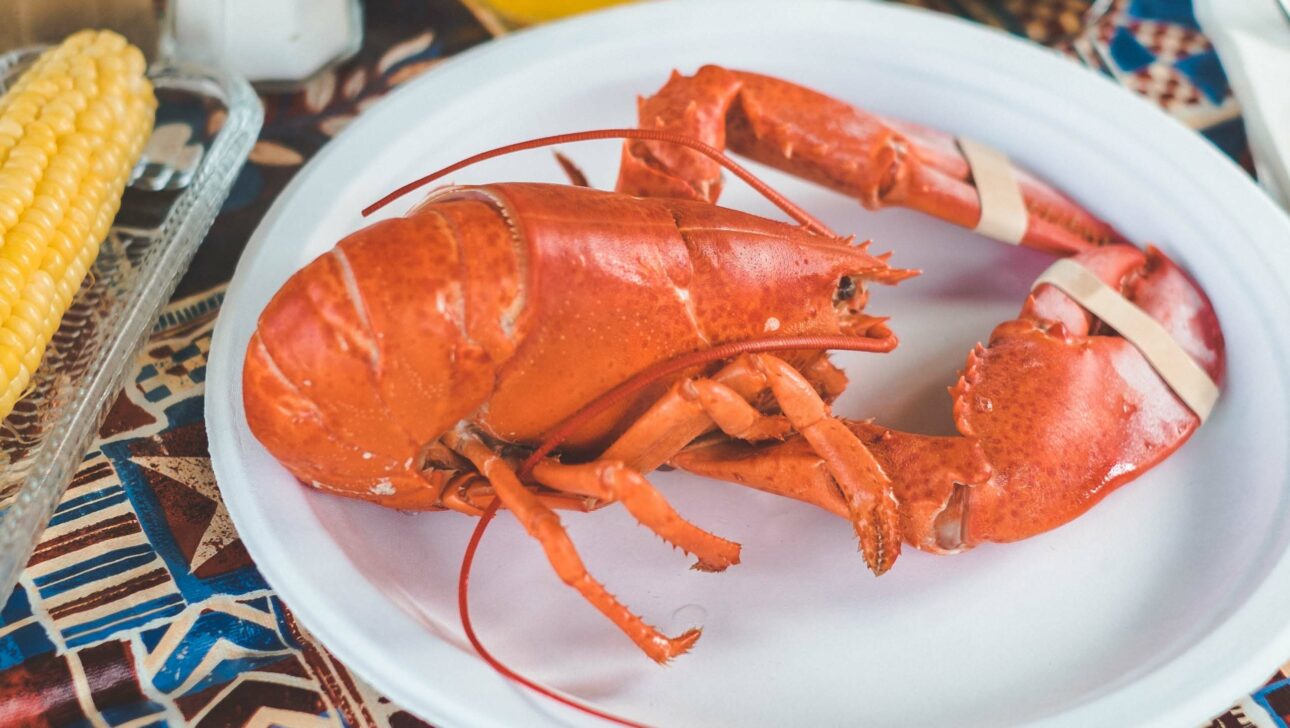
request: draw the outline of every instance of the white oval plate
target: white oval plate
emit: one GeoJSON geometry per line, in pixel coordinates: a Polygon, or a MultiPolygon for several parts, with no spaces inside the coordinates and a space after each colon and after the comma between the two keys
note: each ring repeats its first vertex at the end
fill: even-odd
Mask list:
{"type": "MultiPolygon", "coordinates": [[[[1065,189],[1136,240],[1155,241],[1198,277],[1215,302],[1227,337],[1230,366],[1223,399],[1207,425],[1174,457],[1067,526],[1020,544],[986,545],[962,556],[938,557],[907,550],[890,575],[874,580],[861,564],[848,523],[808,506],[679,473],[652,475],[683,515],[745,545],[743,564],[722,574],[701,574],[617,509],[564,518],[592,571],[648,620],[674,632],[700,620],[707,630],[694,651],[664,670],[654,665],[552,573],[539,549],[504,513],[485,539],[473,584],[478,629],[497,654],[520,672],[624,716],[664,725],[1108,725],[1197,723],[1222,710],[1290,655],[1290,534],[1287,530],[1290,350],[1283,316],[1290,310],[1290,225],[1240,170],[1198,136],[1134,96],[1057,56],[997,32],[926,12],[869,4],[643,4],[540,28],[466,52],[372,108],[296,175],[253,237],[234,278],[215,334],[208,374],[207,415],[213,461],[228,508],[260,569],[308,628],[361,676],[399,703],[441,725],[511,725],[591,721],[509,685],[464,646],[455,609],[455,578],[472,520],[450,513],[408,515],[305,490],[258,445],[245,424],[240,383],[243,352],[261,308],[289,275],[363,223],[358,209],[408,179],[485,148],[546,133],[633,124],[636,95],[655,91],[674,67],[690,72],[707,61],[789,77],[868,108],[985,140],[1065,189]]],[[[887,356],[839,356],[853,381],[837,412],[928,432],[950,432],[948,386],[970,347],[1016,311],[1047,256],[1004,246],[902,210],[870,214],[838,195],[767,172],[769,180],[834,227],[895,249],[897,265],[925,268],[926,275],[874,295],[870,310],[891,315],[903,346],[887,356]]],[[[562,179],[548,152],[533,152],[484,164],[455,176],[456,182],[562,179]]],[[[613,183],[618,143],[566,147],[599,187],[613,183]]],[[[775,215],[743,187],[733,183],[722,204],[775,215]]]]}

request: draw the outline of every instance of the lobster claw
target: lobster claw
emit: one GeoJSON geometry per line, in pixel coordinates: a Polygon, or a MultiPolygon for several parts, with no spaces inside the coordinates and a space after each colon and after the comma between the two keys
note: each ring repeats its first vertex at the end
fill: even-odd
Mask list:
{"type": "MultiPolygon", "coordinates": [[[[762,75],[707,65],[692,76],[674,75],[656,95],[638,101],[640,127],[682,133],[812,181],[855,198],[869,210],[898,204],[971,229],[981,220],[981,203],[968,164],[954,137],[919,125],[878,116],[802,86],[762,75]]],[[[617,189],[640,196],[683,197],[715,202],[721,191],[720,166],[695,152],[661,142],[633,141],[625,144],[617,189]]],[[[1022,244],[1061,254],[1070,254],[1108,243],[1126,242],[1119,233],[1062,194],[1022,170],[1014,169],[1029,218],[1022,244]]]]}
{"type": "MultiPolygon", "coordinates": [[[[1028,538],[1073,520],[1115,490],[1168,457],[1198,429],[1201,420],[1159,376],[1138,349],[1053,286],[1041,285],[1028,297],[1018,318],[998,325],[986,346],[975,347],[958,382],[950,390],[959,437],[935,437],[901,432],[866,422],[845,422],[892,480],[905,541],[920,549],[937,553],[954,553],[984,542],[1008,542],[1028,538]]],[[[1159,250],[1113,245],[1076,256],[1075,261],[1114,288],[1162,326],[1214,382],[1221,381],[1225,366],[1223,337],[1212,306],[1199,287],[1159,250]]],[[[676,467],[809,502],[846,518],[849,511],[828,468],[801,437],[760,445],[719,441],[687,449],[669,461],[676,467]]]]}

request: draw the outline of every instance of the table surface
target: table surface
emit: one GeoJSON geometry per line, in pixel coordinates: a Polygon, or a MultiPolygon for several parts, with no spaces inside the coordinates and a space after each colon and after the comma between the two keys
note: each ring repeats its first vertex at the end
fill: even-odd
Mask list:
{"type": "MultiPolygon", "coordinates": [[[[0,611],[0,724],[115,726],[142,725],[418,726],[424,724],[354,676],[303,628],[257,572],[224,508],[211,470],[202,416],[205,366],[214,321],[241,250],[276,195],[311,156],[381,95],[455,53],[507,31],[504,24],[475,3],[456,0],[367,0],[364,48],[351,61],[312,80],[298,93],[265,95],[265,128],[219,217],[155,330],[17,586],[0,611]]],[[[1106,74],[1162,106],[1250,169],[1240,113],[1212,47],[1196,25],[1188,0],[1123,0],[1087,34],[1106,74]]],[[[1086,0],[910,0],[909,4],[959,14],[1056,47],[1076,60],[1068,39],[1079,27],[1086,0]]],[[[1285,726],[1290,713],[1290,662],[1264,685],[1213,721],[1213,726],[1285,726]]]]}

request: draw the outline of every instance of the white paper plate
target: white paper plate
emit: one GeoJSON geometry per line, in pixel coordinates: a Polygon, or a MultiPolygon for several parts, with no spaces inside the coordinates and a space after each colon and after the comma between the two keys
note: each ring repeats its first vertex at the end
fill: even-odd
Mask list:
{"type": "MultiPolygon", "coordinates": [[[[1290,343],[1287,338],[1290,225],[1242,172],[1205,141],[1134,96],[1048,52],[990,30],[930,13],[868,4],[739,3],[644,4],[540,28],[465,53],[372,108],[301,171],[265,218],[240,263],[217,326],[208,373],[207,415],[214,466],[228,507],[258,566],[307,627],[361,676],[398,702],[441,725],[509,725],[590,721],[508,685],[464,646],[455,609],[455,577],[472,520],[450,513],[408,515],[305,490],[259,446],[244,423],[240,382],[243,352],[261,309],[287,276],[362,224],[358,209],[398,184],[480,149],[542,134],[634,123],[636,94],[653,92],[671,71],[715,62],[795,79],[868,108],[982,139],[1053,181],[1137,240],[1157,242],[1198,277],[1216,304],[1230,347],[1225,395],[1209,423],[1174,457],[1067,527],[1025,542],[944,558],[908,550],[890,574],[876,580],[864,570],[847,522],[801,504],[677,473],[652,475],[679,510],[697,523],[745,544],[744,563],[722,574],[701,574],[618,509],[564,518],[592,571],[649,620],[672,632],[700,620],[707,630],[693,653],[660,670],[555,576],[537,546],[503,513],[482,547],[473,594],[479,632],[518,671],[624,716],[663,725],[1065,725],[1192,724],[1209,719],[1290,656],[1290,534],[1287,530],[1290,343]]],[[[926,269],[925,276],[874,295],[870,310],[892,315],[903,346],[888,356],[839,356],[853,381],[837,412],[928,432],[950,432],[948,386],[972,345],[1015,312],[1046,259],[900,210],[872,214],[832,193],[767,172],[772,182],[837,229],[875,238],[896,251],[895,264],[926,269]]],[[[457,175],[455,182],[562,179],[549,153],[536,152],[491,162],[457,175]]],[[[566,148],[600,187],[612,185],[619,146],[609,142],[566,148]]],[[[776,214],[734,183],[722,204],[776,214]]]]}

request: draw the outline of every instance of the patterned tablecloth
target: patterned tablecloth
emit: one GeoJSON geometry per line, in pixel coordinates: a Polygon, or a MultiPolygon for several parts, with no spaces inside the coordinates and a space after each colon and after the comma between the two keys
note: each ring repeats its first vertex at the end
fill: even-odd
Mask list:
{"type": "MultiPolygon", "coordinates": [[[[300,626],[259,574],[227,516],[210,467],[203,421],[203,384],[212,328],[239,253],[277,193],[320,147],[384,93],[434,66],[439,60],[505,31],[502,25],[475,5],[452,0],[367,0],[366,39],[360,55],[290,95],[265,95],[266,121],[262,137],[174,300],[161,317],[144,352],[14,591],[0,611],[0,725],[282,725],[414,726],[423,724],[351,674],[300,626]]],[[[1103,71],[1173,113],[1249,168],[1240,116],[1214,51],[1195,23],[1189,0],[1123,0],[1091,32],[1103,71]]],[[[1077,55],[1067,46],[1088,3],[1081,0],[910,0],[914,4],[973,18],[1077,55]]],[[[1290,712],[1290,663],[1263,687],[1213,722],[1213,726],[1285,726],[1290,712]]]]}

